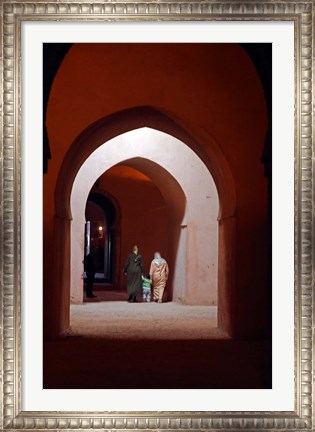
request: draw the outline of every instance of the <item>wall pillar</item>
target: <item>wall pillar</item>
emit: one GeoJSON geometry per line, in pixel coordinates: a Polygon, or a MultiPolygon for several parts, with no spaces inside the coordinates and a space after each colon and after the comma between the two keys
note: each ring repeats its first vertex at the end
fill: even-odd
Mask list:
{"type": "Polygon", "coordinates": [[[236,266],[236,219],[234,215],[230,217],[226,217],[219,220],[219,241],[218,272],[218,279],[219,283],[218,288],[218,327],[220,328],[231,336],[234,334],[235,330],[235,288],[236,266]]]}
{"type": "Polygon", "coordinates": [[[185,303],[186,283],[186,254],[187,232],[187,227],[186,223],[182,223],[178,229],[173,228],[173,236],[175,232],[177,235],[177,241],[170,237],[170,247],[176,247],[176,250],[172,250],[170,255],[174,257],[173,261],[169,262],[170,272],[170,280],[172,276],[172,292],[168,291],[168,300],[173,301],[179,303],[185,303]]]}
{"type": "Polygon", "coordinates": [[[69,253],[71,256],[71,266],[69,278],[70,286],[70,293],[68,288],[68,294],[70,298],[72,304],[79,304],[83,303],[84,289],[83,290],[84,282],[84,234],[85,218],[83,213],[82,215],[78,215],[72,220],[71,225],[71,245],[69,248],[69,253]]]}
{"type": "Polygon", "coordinates": [[[50,324],[45,335],[48,339],[52,339],[60,337],[68,330],[70,323],[70,225],[71,221],[65,218],[54,215],[54,229],[53,256],[51,272],[51,279],[52,281],[49,292],[45,292],[45,303],[51,306],[45,311],[51,315],[45,318],[50,324]]]}

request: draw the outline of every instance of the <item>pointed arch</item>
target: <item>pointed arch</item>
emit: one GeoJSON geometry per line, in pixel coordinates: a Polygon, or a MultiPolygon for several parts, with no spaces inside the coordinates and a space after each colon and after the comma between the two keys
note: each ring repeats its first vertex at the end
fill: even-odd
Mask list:
{"type": "Polygon", "coordinates": [[[235,286],[235,219],[236,197],[234,180],[227,162],[221,150],[212,138],[205,134],[195,138],[192,133],[182,126],[180,120],[153,107],[146,106],[144,107],[137,107],[119,112],[99,120],[91,125],[79,135],[70,148],[64,160],[59,173],[55,191],[55,238],[53,256],[53,264],[56,271],[54,285],[59,287],[60,293],[56,293],[60,303],[59,314],[54,319],[54,326],[56,334],[60,334],[68,327],[70,318],[69,309],[69,296],[64,296],[64,291],[69,292],[70,282],[70,228],[72,216],[70,202],[71,193],[74,180],[80,168],[88,157],[101,145],[126,132],[145,127],[163,132],[179,140],[188,146],[203,162],[213,177],[218,192],[219,202],[219,212],[218,216],[219,228],[218,278],[220,287],[218,295],[218,318],[219,326],[231,335],[233,331],[233,301],[235,286]],[[63,240],[60,240],[60,232],[63,240]],[[68,273],[69,277],[65,277],[68,273]]]}

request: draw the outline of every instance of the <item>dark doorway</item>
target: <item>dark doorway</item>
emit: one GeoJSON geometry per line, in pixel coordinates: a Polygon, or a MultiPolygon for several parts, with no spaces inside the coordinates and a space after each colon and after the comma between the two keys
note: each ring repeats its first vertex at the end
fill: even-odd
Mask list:
{"type": "Polygon", "coordinates": [[[114,245],[114,238],[113,226],[115,222],[115,209],[109,198],[100,193],[90,193],[87,201],[85,213],[86,222],[85,229],[85,257],[93,247],[95,249],[95,253],[94,257],[96,270],[96,281],[100,283],[113,283],[113,259],[114,253],[113,249],[114,245]]]}

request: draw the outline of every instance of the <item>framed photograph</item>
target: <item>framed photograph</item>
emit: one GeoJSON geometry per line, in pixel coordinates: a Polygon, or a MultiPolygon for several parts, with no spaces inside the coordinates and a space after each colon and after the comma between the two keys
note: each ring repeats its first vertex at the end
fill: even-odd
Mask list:
{"type": "Polygon", "coordinates": [[[23,1],[1,2],[2,140],[1,154],[2,204],[1,294],[2,430],[220,430],[313,430],[313,202],[312,170],[313,166],[313,1],[285,2],[152,1],[78,2],[23,1]]]}

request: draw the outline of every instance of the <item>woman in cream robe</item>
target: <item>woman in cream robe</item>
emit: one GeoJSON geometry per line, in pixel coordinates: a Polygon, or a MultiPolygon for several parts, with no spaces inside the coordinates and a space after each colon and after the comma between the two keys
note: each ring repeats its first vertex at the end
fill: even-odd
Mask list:
{"type": "Polygon", "coordinates": [[[159,252],[154,253],[154,258],[151,263],[150,270],[150,275],[153,286],[154,302],[162,303],[163,294],[166,284],[168,278],[169,270],[166,260],[162,258],[159,252]]]}

